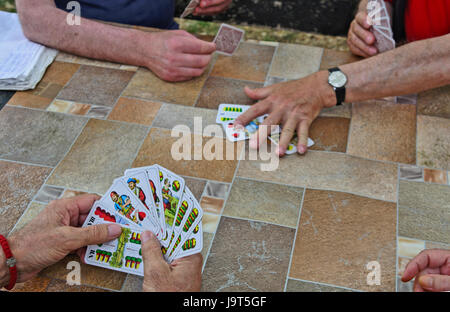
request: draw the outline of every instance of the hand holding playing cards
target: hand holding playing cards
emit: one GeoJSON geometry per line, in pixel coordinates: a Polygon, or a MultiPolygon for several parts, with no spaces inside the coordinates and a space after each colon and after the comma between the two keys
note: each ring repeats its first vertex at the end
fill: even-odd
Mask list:
{"type": "Polygon", "coordinates": [[[368,15],[366,12],[360,11],[356,16],[351,25],[348,34],[347,42],[352,53],[366,58],[372,56],[377,55],[378,51],[375,46],[375,37],[370,30],[371,25],[369,22],[368,15]]]}
{"type": "Polygon", "coordinates": [[[179,30],[171,31],[150,33],[151,38],[148,42],[149,59],[147,63],[147,67],[163,80],[172,82],[189,80],[195,77],[201,76],[211,61],[212,55],[215,51],[215,44],[201,40],[185,31],[179,30]]]}
{"type": "Polygon", "coordinates": [[[59,261],[73,251],[82,251],[81,248],[88,245],[105,243],[118,237],[121,232],[121,226],[114,224],[104,224],[82,228],[80,227],[84,222],[94,202],[100,198],[98,195],[84,195],[67,199],[62,199],[51,202],[39,215],[22,229],[12,235],[8,238],[12,252],[17,261],[18,275],[18,282],[23,282],[29,279],[45,268],[59,261]]]}
{"type": "Polygon", "coordinates": [[[430,249],[423,251],[410,261],[406,267],[402,279],[403,282],[407,282],[415,277],[414,288],[414,292],[433,291],[450,291],[450,250],[438,249],[430,249]]]}
{"type": "Polygon", "coordinates": [[[296,130],[299,139],[297,147],[297,151],[302,155],[307,151],[309,127],[318,115],[323,107],[331,106],[336,103],[335,95],[331,87],[326,84],[327,78],[327,72],[319,72],[302,79],[276,84],[263,88],[253,90],[246,87],[245,91],[250,98],[260,101],[255,104],[243,114],[235,120],[235,125],[244,126],[257,117],[268,113],[269,115],[260,126],[258,132],[253,135],[250,139],[250,147],[255,149],[259,147],[262,142],[266,141],[267,137],[270,132],[270,125],[282,125],[282,131],[277,153],[280,156],[285,155],[288,146],[296,130]],[[327,103],[329,98],[334,100],[334,104],[327,103]]]}
{"type": "Polygon", "coordinates": [[[202,257],[200,253],[177,259],[170,264],[165,261],[161,253],[161,247],[157,238],[151,232],[147,231],[142,234],[142,253],[144,264],[144,274],[143,291],[149,292],[158,291],[168,292],[179,291],[187,292],[200,291],[201,285],[201,279],[202,257]]]}
{"type": "Polygon", "coordinates": [[[196,15],[211,15],[218,14],[228,9],[228,8],[232,2],[232,0],[201,0],[199,5],[195,10],[193,14],[196,15]]]}

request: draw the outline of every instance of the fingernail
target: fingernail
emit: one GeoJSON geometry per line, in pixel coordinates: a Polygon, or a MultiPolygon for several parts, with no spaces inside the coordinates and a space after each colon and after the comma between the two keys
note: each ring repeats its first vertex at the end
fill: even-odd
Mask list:
{"type": "Polygon", "coordinates": [[[145,231],[144,233],[143,231],[142,238],[142,242],[144,243],[149,240],[152,239],[153,239],[154,235],[153,233],[149,231],[145,231]]]}
{"type": "Polygon", "coordinates": [[[117,224],[112,224],[108,226],[108,233],[109,237],[116,237],[121,234],[122,230],[121,226],[117,224]]]}
{"type": "Polygon", "coordinates": [[[300,154],[304,154],[306,152],[307,148],[305,145],[301,144],[299,147],[299,150],[300,154]]]}
{"type": "Polygon", "coordinates": [[[279,146],[278,147],[276,152],[278,156],[280,156],[284,155],[285,151],[285,149],[279,146]]]}
{"type": "Polygon", "coordinates": [[[429,276],[422,276],[420,279],[420,283],[422,286],[422,287],[430,289],[433,288],[433,278],[429,276]]]}

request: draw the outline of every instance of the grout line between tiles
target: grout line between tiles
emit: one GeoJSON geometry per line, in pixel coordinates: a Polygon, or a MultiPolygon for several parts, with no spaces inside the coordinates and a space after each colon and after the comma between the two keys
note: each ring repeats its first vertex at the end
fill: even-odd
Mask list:
{"type": "MultiPolygon", "coordinates": [[[[236,216],[229,215],[225,214],[221,214],[221,216],[229,218],[241,220],[246,221],[264,223],[270,225],[287,228],[292,229],[296,229],[296,227],[292,226],[274,223],[269,221],[261,220],[254,219],[236,216]]],[[[217,215],[218,214],[212,213],[213,214],[217,215]]],[[[209,211],[208,213],[210,213],[209,211]]]]}
{"type": "Polygon", "coordinates": [[[396,247],[396,253],[395,262],[396,266],[395,277],[395,289],[397,293],[398,291],[398,277],[397,279],[399,269],[398,266],[398,255],[399,249],[398,242],[399,234],[398,236],[399,226],[399,194],[400,174],[400,166],[398,166],[397,169],[397,187],[396,214],[396,242],[395,240],[396,247]]]}
{"type": "Polygon", "coordinates": [[[298,232],[300,225],[301,216],[304,200],[307,189],[305,187],[303,190],[302,198],[300,202],[299,212],[296,229],[295,231],[293,243],[291,250],[289,261],[288,268],[286,275],[284,290],[285,293],[287,290],[287,286],[289,278],[290,271],[292,263],[293,255],[295,247],[296,240],[298,232]]]}
{"type": "Polygon", "coordinates": [[[198,101],[200,98],[201,94],[202,94],[205,87],[207,81],[211,76],[211,72],[212,72],[218,58],[218,56],[213,56],[213,59],[211,63],[211,67],[210,67],[206,76],[206,78],[192,106],[191,104],[191,107],[193,107],[200,108],[198,107],[197,107],[198,101]]]}
{"type": "Polygon", "coordinates": [[[0,161],[15,163],[24,165],[38,167],[42,167],[52,169],[55,167],[47,165],[31,163],[8,159],[0,158],[0,161]]]}
{"type": "Polygon", "coordinates": [[[352,127],[353,121],[353,109],[354,103],[350,103],[351,108],[350,106],[351,115],[349,123],[348,132],[346,148],[345,153],[346,154],[348,155],[351,156],[350,154],[347,154],[348,152],[349,145],[351,140],[352,127]]]}
{"type": "Polygon", "coordinates": [[[350,288],[343,286],[341,286],[330,284],[319,282],[312,281],[295,278],[289,277],[290,279],[302,282],[305,282],[320,285],[337,288],[348,290],[356,292],[363,292],[363,291],[356,289],[350,288]]]}

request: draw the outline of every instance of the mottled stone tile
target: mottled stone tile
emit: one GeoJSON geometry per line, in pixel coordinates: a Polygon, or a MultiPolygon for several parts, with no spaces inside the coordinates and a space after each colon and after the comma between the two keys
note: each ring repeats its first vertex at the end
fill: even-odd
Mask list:
{"type": "Polygon", "coordinates": [[[80,66],[79,64],[69,63],[57,61],[54,61],[47,69],[45,74],[40,82],[48,82],[57,84],[63,86],[67,84],[73,76],[78,70],[80,66]]]}
{"type": "Polygon", "coordinates": [[[221,217],[219,215],[205,212],[203,216],[202,222],[203,226],[203,231],[207,233],[215,233],[221,217]]]}
{"type": "Polygon", "coordinates": [[[447,184],[447,171],[430,169],[424,168],[423,173],[424,171],[424,180],[425,182],[429,182],[441,184],[447,184]]]}
{"type": "Polygon", "coordinates": [[[12,292],[42,292],[46,291],[47,288],[50,283],[51,279],[43,277],[37,276],[23,283],[17,283],[13,289],[12,292]]]}
{"type": "Polygon", "coordinates": [[[431,242],[427,242],[425,243],[426,249],[450,249],[450,243],[441,243],[431,242]]]}
{"type": "Polygon", "coordinates": [[[411,104],[416,105],[417,103],[418,95],[416,94],[411,94],[407,95],[397,96],[397,98],[396,100],[398,104],[411,104]]]}
{"type": "Polygon", "coordinates": [[[416,158],[416,106],[412,105],[395,104],[379,101],[367,101],[369,102],[353,103],[352,120],[347,154],[373,159],[397,162],[409,164],[415,164],[416,158]]]}
{"type": "Polygon", "coordinates": [[[0,194],[0,201],[1,205],[0,210],[0,233],[6,234],[11,230],[27,207],[29,203],[44,182],[51,170],[50,168],[27,165],[4,161],[0,161],[0,188],[2,191],[0,194]]]}
{"type": "Polygon", "coordinates": [[[96,192],[102,195],[117,177],[123,175],[124,170],[130,168],[132,161],[148,130],[145,126],[92,119],[87,124],[70,151],[57,167],[49,179],[47,184],[89,192],[96,192]]]}
{"type": "Polygon", "coordinates": [[[307,189],[305,195],[289,276],[298,279],[318,282],[367,291],[395,291],[396,260],[396,204],[367,198],[345,193],[307,189]],[[375,285],[371,286],[367,284],[367,275],[370,271],[365,268],[370,261],[378,261],[381,268],[381,285],[375,285]]]}
{"type": "Polygon", "coordinates": [[[87,192],[76,191],[72,190],[65,190],[61,197],[62,198],[69,198],[77,196],[86,194],[87,192]]]}
{"type": "Polygon", "coordinates": [[[77,115],[86,115],[91,108],[91,105],[87,104],[77,103],[73,103],[69,108],[69,109],[67,112],[67,113],[77,115]]]}
{"type": "Polygon", "coordinates": [[[29,93],[23,92],[16,92],[12,97],[7,104],[11,106],[18,106],[32,108],[41,109],[45,109],[49,106],[53,99],[35,95],[29,93]]]}
{"type": "Polygon", "coordinates": [[[209,251],[215,234],[203,232],[203,248],[201,252],[203,259],[203,264],[205,264],[207,260],[208,254],[209,251]]]}
{"type": "Polygon", "coordinates": [[[106,118],[111,111],[111,109],[110,107],[100,106],[91,106],[91,107],[87,113],[86,114],[87,117],[95,118],[100,119],[106,119],[106,118]]]}
{"type": "Polygon", "coordinates": [[[72,261],[78,262],[80,265],[80,270],[81,276],[80,281],[82,286],[91,286],[105,288],[115,290],[119,290],[121,289],[127,275],[128,274],[124,273],[95,266],[82,263],[78,255],[67,255],[64,259],[53,265],[43,270],[40,274],[42,276],[66,281],[67,274],[71,272],[71,270],[67,268],[67,264],[72,261]]]}
{"type": "Polygon", "coordinates": [[[450,170],[450,124],[449,119],[419,115],[417,117],[417,164],[429,167],[450,170]]]}
{"type": "Polygon", "coordinates": [[[442,87],[423,92],[418,95],[418,114],[446,118],[450,118],[450,85],[442,87]]]}
{"type": "MultiPolygon", "coordinates": [[[[71,63],[82,65],[94,66],[104,68],[117,69],[121,69],[135,71],[138,69],[134,66],[123,65],[116,63],[108,62],[106,61],[87,58],[66,53],[60,51],[57,57],[56,56],[56,61],[71,63]]],[[[121,28],[125,25],[120,25],[121,28]]]]}
{"type": "Polygon", "coordinates": [[[59,99],[85,103],[112,107],[115,103],[123,90],[124,90],[134,73],[129,71],[124,71],[120,70],[83,65],[59,94],[57,98],[59,99]]]}
{"type": "Polygon", "coordinates": [[[100,288],[81,285],[75,285],[71,286],[67,284],[66,280],[53,279],[49,284],[47,289],[46,292],[108,292],[105,290],[100,288]]]}
{"type": "Polygon", "coordinates": [[[269,76],[273,76],[290,79],[298,79],[303,78],[319,70],[320,65],[323,52],[322,48],[301,45],[293,44],[280,44],[276,52],[269,75],[269,76]]]}
{"type": "Polygon", "coordinates": [[[421,167],[411,166],[405,165],[401,165],[399,166],[400,170],[400,179],[403,179],[415,181],[423,181],[423,172],[421,167]]]}
{"type": "Polygon", "coordinates": [[[232,57],[220,55],[217,59],[211,73],[212,76],[216,76],[230,78],[252,81],[264,82],[266,78],[275,50],[275,47],[271,46],[248,43],[242,42],[239,47],[232,57]]]}
{"type": "Polygon", "coordinates": [[[268,222],[295,228],[297,225],[301,201],[303,194],[303,189],[301,188],[276,184],[236,178],[233,184],[223,214],[228,216],[245,218],[260,221],[268,222]]]}
{"type": "Polygon", "coordinates": [[[197,200],[201,200],[200,199],[203,193],[206,183],[206,181],[197,179],[195,179],[188,177],[183,177],[185,180],[185,184],[191,191],[197,200]]]}
{"type": "Polygon", "coordinates": [[[194,79],[184,82],[179,82],[175,83],[171,82],[166,82],[160,79],[147,69],[139,68],[135,75],[123,93],[123,96],[130,97],[134,97],[142,99],[190,106],[194,105],[206,80],[209,70],[207,69],[203,75],[194,79]]]}
{"type": "Polygon", "coordinates": [[[258,83],[210,76],[206,82],[196,106],[205,108],[216,109],[223,103],[229,104],[252,105],[255,101],[249,98],[245,93],[244,89],[246,85],[252,89],[264,87],[262,83],[258,83]]]}
{"type": "Polygon", "coordinates": [[[50,166],[55,166],[64,156],[86,123],[86,119],[73,116],[16,107],[6,107],[0,111],[0,158],[50,166]]]}
{"type": "Polygon", "coordinates": [[[309,130],[309,137],[316,143],[309,150],[317,150],[337,152],[346,152],[348,135],[349,131],[350,123],[350,119],[346,118],[324,117],[319,117],[314,120],[309,130]]]}
{"type": "Polygon", "coordinates": [[[399,255],[398,259],[397,270],[397,276],[401,278],[403,276],[404,272],[405,269],[407,265],[411,260],[411,258],[407,258],[401,257],[399,255]]]}
{"type": "Polygon", "coordinates": [[[208,184],[206,185],[205,194],[208,196],[213,196],[213,197],[225,199],[229,189],[229,184],[220,183],[216,182],[208,181],[208,184]]]}
{"type": "Polygon", "coordinates": [[[221,221],[213,242],[203,273],[202,291],[257,291],[283,291],[286,278],[295,230],[288,228],[257,222],[241,220],[224,217],[221,221]]]}
{"type": "Polygon", "coordinates": [[[58,100],[54,100],[47,108],[46,110],[49,111],[53,112],[66,113],[68,112],[73,103],[74,102],[58,100]]]}
{"type": "Polygon", "coordinates": [[[161,104],[153,102],[121,97],[108,117],[109,120],[115,120],[146,125],[151,125],[157,113],[161,106],[161,104]]]}
{"type": "Polygon", "coordinates": [[[433,184],[400,180],[399,187],[399,196],[398,200],[399,208],[399,235],[416,239],[433,241],[438,242],[450,242],[450,209],[450,187],[446,185],[433,184]]]}
{"type": "Polygon", "coordinates": [[[203,196],[200,202],[200,204],[204,211],[210,212],[213,213],[220,214],[222,210],[224,204],[224,200],[222,199],[203,196]]]}
{"type": "Polygon", "coordinates": [[[313,283],[314,282],[301,281],[292,279],[288,279],[288,282],[286,287],[286,291],[289,292],[350,292],[350,290],[345,289],[321,284],[313,283]]]}
{"type": "Polygon", "coordinates": [[[313,151],[309,151],[306,155],[302,156],[298,155],[291,155],[280,160],[279,166],[275,171],[260,171],[260,165],[267,162],[247,160],[241,160],[237,176],[270,182],[274,182],[309,188],[337,190],[389,201],[396,201],[397,185],[397,166],[393,164],[389,164],[375,161],[367,160],[342,154],[313,151]]]}
{"type": "Polygon", "coordinates": [[[399,237],[398,240],[398,255],[399,257],[408,258],[413,258],[419,253],[423,250],[425,249],[425,242],[421,240],[407,238],[403,237],[399,237]]]}
{"type": "MultiPolygon", "coordinates": [[[[203,137],[199,135],[183,134],[183,138],[190,138],[191,144],[187,147],[185,152],[189,154],[190,147],[190,160],[175,160],[172,156],[171,150],[174,143],[182,139],[179,137],[172,137],[170,130],[156,128],[152,128],[149,134],[145,140],[132,167],[141,167],[151,165],[157,163],[180,175],[188,176],[225,182],[231,182],[238,163],[238,156],[241,150],[238,146],[234,148],[234,152],[232,160],[226,160],[227,147],[229,146],[224,139],[215,137],[203,137]],[[214,160],[208,160],[204,158],[205,153],[199,153],[210,150],[209,147],[213,148],[214,145],[218,146],[218,150],[222,146],[222,153],[217,152],[218,156],[224,159],[220,161],[214,160]],[[195,157],[201,156],[201,160],[195,160],[195,157]]],[[[180,151],[175,146],[176,152],[180,151]]]]}
{"type": "Polygon", "coordinates": [[[414,280],[410,281],[406,283],[402,282],[400,277],[398,277],[397,280],[397,292],[413,292],[413,290],[414,280]]]}
{"type": "Polygon", "coordinates": [[[18,231],[35,218],[46,206],[45,204],[35,202],[31,202],[31,203],[28,208],[23,214],[15,226],[12,233],[18,231]]]}
{"type": "Polygon", "coordinates": [[[143,277],[135,275],[129,274],[128,274],[122,287],[121,291],[124,292],[142,292],[143,281],[143,277]]]}
{"type": "Polygon", "coordinates": [[[36,201],[44,203],[48,203],[53,200],[57,199],[63,194],[64,190],[63,188],[46,185],[45,184],[37,194],[35,198],[36,201]]]}
{"type": "Polygon", "coordinates": [[[363,58],[355,55],[349,51],[338,51],[330,49],[324,49],[324,51],[322,57],[320,66],[320,70],[327,70],[331,68],[338,67],[338,66],[355,62],[362,60],[363,58]]]}
{"type": "MultiPolygon", "coordinates": [[[[217,111],[203,108],[185,106],[170,104],[163,104],[154,121],[152,126],[167,129],[172,129],[177,126],[187,126],[192,133],[202,134],[207,126],[211,125],[221,126],[216,124],[216,119],[217,111]]],[[[225,135],[222,130],[221,131],[217,131],[216,136],[222,137],[225,135]]]]}
{"type": "Polygon", "coordinates": [[[272,77],[267,77],[266,82],[265,80],[264,87],[265,87],[280,83],[288,81],[286,78],[274,77],[270,76],[272,77]]]}
{"type": "Polygon", "coordinates": [[[319,116],[326,117],[334,117],[351,118],[352,114],[352,103],[343,103],[342,105],[330,107],[331,108],[323,108],[321,111],[319,116]]]}

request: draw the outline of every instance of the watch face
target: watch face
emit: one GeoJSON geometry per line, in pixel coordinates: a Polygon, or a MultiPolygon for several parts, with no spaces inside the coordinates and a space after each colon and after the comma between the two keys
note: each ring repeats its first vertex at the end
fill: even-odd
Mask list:
{"type": "Polygon", "coordinates": [[[336,72],[332,72],[329,76],[329,78],[328,80],[331,85],[336,88],[340,88],[346,85],[347,81],[347,76],[346,78],[345,74],[340,71],[334,71],[336,72]]]}

